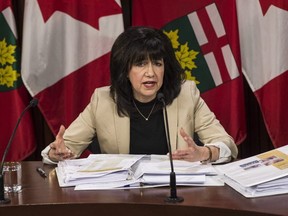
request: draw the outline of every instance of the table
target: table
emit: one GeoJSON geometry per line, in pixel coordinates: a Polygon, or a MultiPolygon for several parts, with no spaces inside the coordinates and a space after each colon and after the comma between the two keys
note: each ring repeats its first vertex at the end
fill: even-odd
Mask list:
{"type": "Polygon", "coordinates": [[[171,203],[167,203],[163,200],[170,195],[170,191],[169,187],[157,188],[92,191],[75,191],[73,187],[60,188],[58,184],[55,167],[51,165],[44,165],[39,161],[26,161],[22,163],[22,173],[23,188],[20,193],[8,195],[12,202],[0,205],[0,216],[8,215],[11,216],[15,215],[28,216],[38,215],[43,216],[47,215],[52,216],[57,215],[61,216],[88,215],[95,215],[102,216],[107,215],[111,216],[115,215],[119,216],[124,215],[150,216],[157,215],[173,216],[200,215],[210,216],[225,215],[254,215],[288,215],[288,194],[250,199],[246,198],[228,186],[208,187],[177,187],[178,196],[183,196],[184,202],[175,204],[171,203]],[[48,175],[48,178],[42,178],[36,171],[36,167],[42,167],[48,175]]]}

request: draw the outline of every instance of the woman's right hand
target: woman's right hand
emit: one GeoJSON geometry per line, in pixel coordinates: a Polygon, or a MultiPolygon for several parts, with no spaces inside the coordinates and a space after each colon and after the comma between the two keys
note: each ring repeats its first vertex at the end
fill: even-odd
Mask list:
{"type": "Polygon", "coordinates": [[[50,144],[50,149],[48,153],[49,159],[53,161],[62,161],[62,160],[74,158],[74,156],[75,156],[71,150],[66,147],[64,141],[63,137],[65,130],[65,128],[62,124],[56,137],[55,141],[50,144]]]}

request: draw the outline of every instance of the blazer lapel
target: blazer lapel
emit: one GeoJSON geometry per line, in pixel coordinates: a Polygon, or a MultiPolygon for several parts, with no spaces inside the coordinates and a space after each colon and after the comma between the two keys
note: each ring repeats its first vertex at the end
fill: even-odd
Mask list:
{"type": "Polygon", "coordinates": [[[119,153],[122,154],[129,154],[130,138],[130,121],[128,117],[119,117],[119,115],[117,113],[116,108],[114,114],[115,118],[115,122],[116,138],[118,146],[119,153]]]}

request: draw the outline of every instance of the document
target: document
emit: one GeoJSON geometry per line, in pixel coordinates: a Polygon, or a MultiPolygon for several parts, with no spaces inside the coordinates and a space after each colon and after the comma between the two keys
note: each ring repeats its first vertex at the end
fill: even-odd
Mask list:
{"type": "MultiPolygon", "coordinates": [[[[140,188],[169,186],[171,169],[169,158],[167,155],[129,155],[107,154],[91,154],[88,158],[82,159],[67,160],[59,162],[56,171],[60,187],[75,186],[75,190],[99,190],[131,188],[140,188]]],[[[223,180],[218,177],[216,171],[212,165],[204,165],[199,162],[191,162],[176,160],[174,160],[174,170],[176,174],[176,179],[177,185],[188,186],[223,186],[224,184],[223,180]]]]}
{"type": "MultiPolygon", "coordinates": [[[[136,164],[132,169],[134,173],[135,178],[140,178],[143,184],[169,184],[170,180],[171,166],[170,161],[167,156],[152,156],[152,157],[140,160],[140,163],[136,164]]],[[[206,175],[217,175],[216,171],[211,164],[205,165],[198,162],[191,162],[180,160],[174,160],[173,163],[174,167],[174,171],[176,175],[176,182],[178,185],[197,184],[204,184],[206,180],[206,175]]]]}
{"type": "MultiPolygon", "coordinates": [[[[112,190],[119,189],[129,189],[146,188],[165,187],[170,185],[169,179],[164,183],[159,184],[159,180],[157,183],[153,184],[151,182],[148,184],[144,183],[142,178],[139,178],[141,179],[119,182],[115,182],[107,185],[99,185],[98,183],[94,184],[93,183],[89,184],[83,184],[77,185],[75,186],[75,190],[109,190],[114,189],[112,190]]],[[[177,186],[224,186],[224,181],[217,175],[215,176],[206,176],[205,178],[205,182],[203,183],[191,183],[189,180],[189,183],[181,183],[177,181],[177,186]]]]}
{"type": "Polygon", "coordinates": [[[131,178],[131,169],[132,165],[142,158],[145,155],[128,155],[116,154],[118,155],[110,154],[92,154],[87,158],[83,159],[79,159],[69,160],[60,161],[56,169],[59,184],[61,187],[68,186],[74,186],[79,184],[96,183],[104,183],[124,181],[131,178]]]}
{"type": "MultiPolygon", "coordinates": [[[[152,155],[152,158],[148,160],[141,160],[141,163],[139,164],[135,173],[136,176],[140,176],[144,174],[170,174],[171,170],[171,167],[170,162],[167,157],[164,159],[159,156],[157,157],[153,157],[152,155]]],[[[173,162],[175,174],[183,174],[187,175],[191,174],[195,175],[196,174],[200,175],[201,174],[205,175],[208,174],[213,175],[217,174],[216,171],[211,164],[204,165],[199,162],[191,162],[180,160],[174,160],[173,162]]]]}
{"type": "Polygon", "coordinates": [[[257,197],[288,193],[288,145],[282,147],[254,156],[227,164],[215,167],[223,176],[223,180],[229,185],[240,193],[246,197],[257,197]]]}

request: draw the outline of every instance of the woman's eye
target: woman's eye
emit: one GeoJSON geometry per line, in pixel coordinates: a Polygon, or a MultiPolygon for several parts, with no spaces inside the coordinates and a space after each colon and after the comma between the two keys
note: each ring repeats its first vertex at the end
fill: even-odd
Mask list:
{"type": "Polygon", "coordinates": [[[145,66],[145,62],[139,62],[135,64],[135,66],[140,67],[141,67],[145,66]]]}
{"type": "Polygon", "coordinates": [[[153,65],[159,66],[159,67],[163,65],[163,62],[161,61],[157,61],[153,63],[155,64],[153,65]]]}

